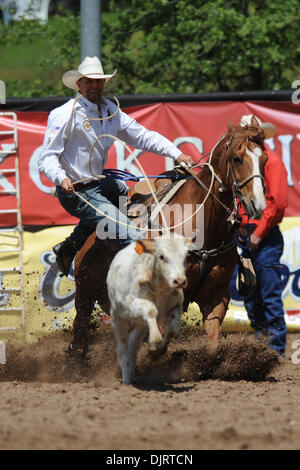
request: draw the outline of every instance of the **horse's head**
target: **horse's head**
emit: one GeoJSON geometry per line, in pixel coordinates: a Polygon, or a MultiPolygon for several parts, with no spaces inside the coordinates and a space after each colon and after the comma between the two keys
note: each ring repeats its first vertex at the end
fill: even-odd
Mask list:
{"type": "Polygon", "coordinates": [[[226,169],[227,181],[231,184],[235,196],[237,196],[242,203],[249,218],[260,219],[266,206],[266,201],[264,193],[264,167],[267,160],[267,155],[264,149],[264,131],[259,125],[254,116],[252,119],[251,126],[234,126],[230,121],[228,125],[228,131],[224,138],[225,146],[224,150],[227,170],[226,169]]]}

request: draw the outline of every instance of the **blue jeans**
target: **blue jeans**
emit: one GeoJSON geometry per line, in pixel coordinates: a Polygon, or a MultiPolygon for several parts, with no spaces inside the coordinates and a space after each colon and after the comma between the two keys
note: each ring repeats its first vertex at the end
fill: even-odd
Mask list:
{"type": "Polygon", "coordinates": [[[60,186],[56,186],[56,193],[61,204],[69,214],[80,219],[71,235],[68,239],[73,242],[77,249],[79,250],[90,234],[96,230],[98,238],[103,239],[112,239],[119,244],[126,245],[132,240],[144,238],[143,232],[136,227],[118,207],[120,203],[125,202],[128,191],[127,186],[119,180],[108,178],[104,178],[85,188],[78,190],[82,197],[95,207],[99,209],[104,215],[98,212],[75,194],[69,194],[64,192],[60,186]]]}
{"type": "Polygon", "coordinates": [[[253,257],[251,257],[256,275],[257,279],[257,286],[255,294],[244,301],[245,306],[251,325],[254,329],[257,335],[261,334],[267,334],[269,346],[274,349],[280,354],[284,355],[286,344],[286,336],[287,330],[284,318],[284,312],[282,298],[283,282],[281,278],[281,268],[269,267],[278,265],[283,251],[284,241],[278,226],[275,226],[269,233],[266,238],[261,241],[258,249],[252,251],[253,257]]]}

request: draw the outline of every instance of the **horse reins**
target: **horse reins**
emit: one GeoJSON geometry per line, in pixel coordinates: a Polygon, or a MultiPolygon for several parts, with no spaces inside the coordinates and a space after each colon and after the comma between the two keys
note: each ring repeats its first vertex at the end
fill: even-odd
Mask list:
{"type": "MultiPolygon", "coordinates": [[[[232,210],[223,203],[220,200],[214,193],[210,192],[209,188],[204,184],[202,180],[192,173],[187,169],[184,169],[184,171],[188,172],[199,185],[208,192],[209,192],[210,197],[211,197],[217,201],[224,209],[227,213],[227,214],[231,215],[232,214],[232,210]]],[[[222,185],[222,182],[217,176],[214,171],[213,176],[213,177],[219,181],[222,185]]]]}
{"type": "Polygon", "coordinates": [[[264,178],[262,175],[258,174],[250,175],[241,182],[238,182],[235,176],[234,171],[230,162],[228,162],[228,166],[233,180],[233,188],[234,188],[236,193],[238,194],[242,188],[243,188],[253,179],[257,177],[259,177],[262,181],[264,187],[264,178]]]}
{"type": "MultiPolygon", "coordinates": [[[[263,180],[262,175],[251,175],[243,180],[241,183],[237,182],[232,167],[228,161],[230,171],[232,176],[233,182],[234,209],[232,210],[223,203],[212,191],[213,182],[215,178],[221,185],[220,191],[224,190],[224,185],[222,181],[215,172],[210,163],[214,151],[218,144],[224,137],[224,134],[211,151],[201,156],[193,166],[193,168],[206,165],[208,166],[212,174],[211,183],[209,188],[194,174],[186,167],[181,168],[208,192],[201,205],[201,208],[209,196],[216,200],[224,209],[228,216],[228,221],[237,218],[234,214],[237,204],[236,199],[241,189],[250,181],[254,178],[259,176],[263,180]],[[210,158],[208,163],[198,163],[210,154],[210,158]]],[[[132,153],[128,146],[114,136],[107,134],[103,134],[98,136],[91,149],[89,160],[89,168],[92,175],[97,178],[103,178],[103,175],[97,175],[93,173],[91,164],[92,156],[96,143],[103,137],[110,137],[120,141],[130,153],[132,153]]],[[[153,191],[147,176],[136,157],[134,156],[136,162],[147,182],[150,190],[158,207],[159,207],[159,203],[153,191]]],[[[76,191],[72,191],[100,214],[102,212],[98,209],[91,204],[76,191]]],[[[119,109],[119,101],[115,98],[117,105],[117,110],[113,115],[102,118],[96,118],[93,120],[104,120],[113,117],[119,109]]],[[[165,226],[165,230],[169,230],[186,223],[186,220],[179,224],[173,227],[169,227],[168,228],[162,212],[163,221],[165,226]]],[[[75,105],[81,96],[81,94],[75,101],[69,122],[69,128],[75,109],[75,105]]],[[[122,225],[128,225],[119,221],[115,221],[122,225]]],[[[230,145],[229,141],[226,146],[226,151],[230,145]]],[[[85,178],[76,182],[77,183],[87,179],[85,178]]],[[[106,217],[110,218],[107,214],[106,217]]]]}

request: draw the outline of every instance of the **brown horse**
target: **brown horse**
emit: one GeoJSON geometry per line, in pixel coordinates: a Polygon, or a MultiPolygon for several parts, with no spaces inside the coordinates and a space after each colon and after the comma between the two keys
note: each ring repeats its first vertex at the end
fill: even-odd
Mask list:
{"type": "MultiPolygon", "coordinates": [[[[184,235],[191,236],[190,230],[197,241],[194,249],[188,254],[187,273],[188,284],[185,290],[185,310],[191,301],[197,303],[203,316],[204,328],[207,334],[210,347],[214,349],[218,346],[221,334],[221,325],[226,313],[230,299],[230,284],[238,258],[237,248],[234,237],[239,225],[238,204],[242,204],[249,218],[260,219],[266,203],[264,194],[263,173],[267,156],[264,150],[264,133],[254,117],[250,126],[241,127],[228,124],[228,131],[220,139],[211,153],[209,164],[200,164],[201,172],[187,171],[188,179],[172,197],[168,202],[169,207],[189,207],[192,211],[192,224],[178,224],[173,212],[169,214],[170,227],[181,226],[184,235]],[[201,227],[197,215],[197,208],[203,209],[201,227]]],[[[104,247],[93,234],[78,254],[75,263],[75,275],[76,289],[75,300],[76,316],[74,322],[74,337],[71,350],[85,354],[88,348],[88,335],[91,315],[96,299],[105,312],[109,313],[109,304],[106,286],[106,277],[110,263],[115,253],[114,245],[104,247]]],[[[159,179],[156,183],[156,189],[164,187],[169,180],[159,179]]],[[[157,221],[162,222],[162,216],[158,215],[157,221]]]]}

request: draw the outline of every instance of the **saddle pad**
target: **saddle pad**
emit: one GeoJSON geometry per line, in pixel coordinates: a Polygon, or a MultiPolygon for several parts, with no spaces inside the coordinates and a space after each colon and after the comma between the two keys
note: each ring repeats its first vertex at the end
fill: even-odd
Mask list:
{"type": "Polygon", "coordinates": [[[163,198],[159,201],[159,205],[155,205],[154,209],[151,213],[150,221],[153,222],[159,214],[164,205],[166,205],[176,193],[183,185],[187,181],[186,179],[182,179],[175,183],[172,187],[163,198]]]}

